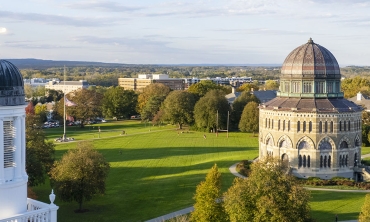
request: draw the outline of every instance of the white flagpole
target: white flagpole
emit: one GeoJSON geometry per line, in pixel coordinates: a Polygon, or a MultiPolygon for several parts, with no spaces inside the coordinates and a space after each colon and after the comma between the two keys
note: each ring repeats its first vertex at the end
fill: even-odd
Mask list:
{"type": "Polygon", "coordinates": [[[64,93],[64,115],[63,113],[64,121],[64,128],[63,141],[66,141],[66,97],[65,88],[66,74],[65,65],[64,67],[64,91],[63,89],[64,93]]]}

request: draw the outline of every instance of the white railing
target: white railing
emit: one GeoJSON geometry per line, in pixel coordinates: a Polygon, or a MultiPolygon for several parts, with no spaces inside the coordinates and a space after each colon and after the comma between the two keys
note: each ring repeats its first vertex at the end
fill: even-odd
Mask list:
{"type": "MultiPolygon", "coordinates": [[[[57,211],[59,207],[57,206],[53,203],[54,199],[53,200],[50,196],[50,199],[52,199],[51,204],[47,204],[39,201],[28,198],[27,199],[27,211],[24,213],[16,215],[15,216],[0,220],[0,222],[57,222],[57,211]]],[[[50,195],[54,195],[53,193],[50,195]]]]}

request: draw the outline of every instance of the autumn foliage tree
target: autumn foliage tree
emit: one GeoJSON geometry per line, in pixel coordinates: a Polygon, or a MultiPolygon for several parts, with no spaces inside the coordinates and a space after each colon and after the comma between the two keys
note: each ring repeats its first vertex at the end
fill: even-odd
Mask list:
{"type": "Polygon", "coordinates": [[[109,169],[110,168],[109,163],[105,160],[104,156],[97,151],[93,149],[93,146],[91,142],[79,142],[76,149],[72,149],[62,156],[61,161],[56,161],[50,173],[52,182],[55,188],[57,194],[62,200],[67,202],[76,201],[79,205],[79,210],[77,211],[83,212],[82,204],[86,201],[91,200],[96,194],[105,194],[105,181],[108,175],[109,169]]]}
{"type": "MultiPolygon", "coordinates": [[[[162,101],[163,102],[166,97],[169,93],[171,91],[169,87],[161,83],[152,83],[144,88],[142,93],[139,94],[138,98],[137,111],[138,113],[142,113],[143,110],[147,103],[151,97],[156,97],[161,99],[162,101]]],[[[154,112],[153,116],[155,114],[154,112]]]]}
{"type": "Polygon", "coordinates": [[[222,222],[226,221],[226,215],[223,209],[221,198],[222,198],[221,187],[221,174],[218,170],[216,163],[208,173],[204,181],[203,181],[197,186],[195,195],[194,196],[195,203],[194,206],[194,210],[191,214],[191,221],[212,222],[222,222]]]}

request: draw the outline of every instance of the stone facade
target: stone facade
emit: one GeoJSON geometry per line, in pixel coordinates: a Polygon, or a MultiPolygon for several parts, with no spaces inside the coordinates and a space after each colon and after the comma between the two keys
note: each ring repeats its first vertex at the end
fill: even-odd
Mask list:
{"type": "MultiPolygon", "coordinates": [[[[260,128],[259,139],[259,154],[260,158],[268,155],[280,158],[287,162],[291,168],[294,175],[301,178],[316,177],[327,179],[337,176],[354,178],[354,168],[359,163],[361,155],[361,126],[362,122],[361,115],[362,109],[354,103],[344,99],[339,87],[331,88],[331,82],[336,82],[340,77],[336,69],[334,74],[325,69],[325,64],[320,64],[324,69],[320,69],[320,79],[314,69],[309,72],[303,68],[292,75],[282,75],[282,79],[285,84],[281,84],[278,97],[260,106],[260,115],[259,124],[260,128]],[[311,88],[304,87],[304,82],[310,82],[311,88]]],[[[307,44],[300,46],[304,48],[313,47],[327,50],[321,46],[317,47],[310,39],[307,44]]],[[[331,54],[331,63],[335,59],[329,51],[321,54],[331,54]]],[[[299,65],[306,68],[305,61],[299,65]]],[[[310,63],[310,68],[316,65],[310,63]]],[[[302,57],[308,56],[302,53],[302,57]]],[[[286,60],[292,61],[288,57],[286,60]]],[[[339,67],[336,63],[335,67],[339,67]]]]}

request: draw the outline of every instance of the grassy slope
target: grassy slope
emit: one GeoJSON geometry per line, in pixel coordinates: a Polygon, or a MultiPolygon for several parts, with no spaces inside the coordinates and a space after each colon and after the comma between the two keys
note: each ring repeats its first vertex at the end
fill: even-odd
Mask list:
{"type": "MultiPolygon", "coordinates": [[[[207,139],[202,138],[204,133],[197,132],[179,133],[171,126],[159,127],[152,127],[150,133],[148,128],[136,121],[127,121],[101,124],[101,139],[94,140],[94,145],[107,159],[111,165],[111,170],[107,182],[106,195],[97,197],[83,206],[91,211],[83,214],[76,214],[72,211],[77,208],[77,203],[64,203],[56,199],[56,203],[60,206],[58,217],[58,221],[142,221],[172,212],[193,205],[192,197],[197,184],[204,179],[205,175],[214,163],[218,164],[223,177],[223,191],[231,185],[234,176],[229,173],[228,167],[242,159],[254,159],[258,154],[257,138],[249,134],[231,133],[227,140],[225,132],[217,137],[213,134],[207,134],[207,139]],[[128,136],[118,136],[123,129],[127,132],[128,136]]],[[[356,219],[364,198],[364,194],[324,192],[313,191],[311,204],[313,216],[321,221],[334,218],[335,214],[339,214],[341,220],[356,219]]],[[[94,125],[94,129],[88,127],[81,129],[72,127],[68,129],[68,136],[78,139],[92,139],[98,137],[97,130],[98,125],[94,125]]],[[[34,188],[41,200],[48,202],[47,198],[51,187],[47,184],[34,188]]],[[[58,158],[67,150],[75,147],[75,143],[57,144],[56,158],[58,158]]],[[[48,129],[46,134],[52,139],[60,136],[63,129],[48,129]]]]}

